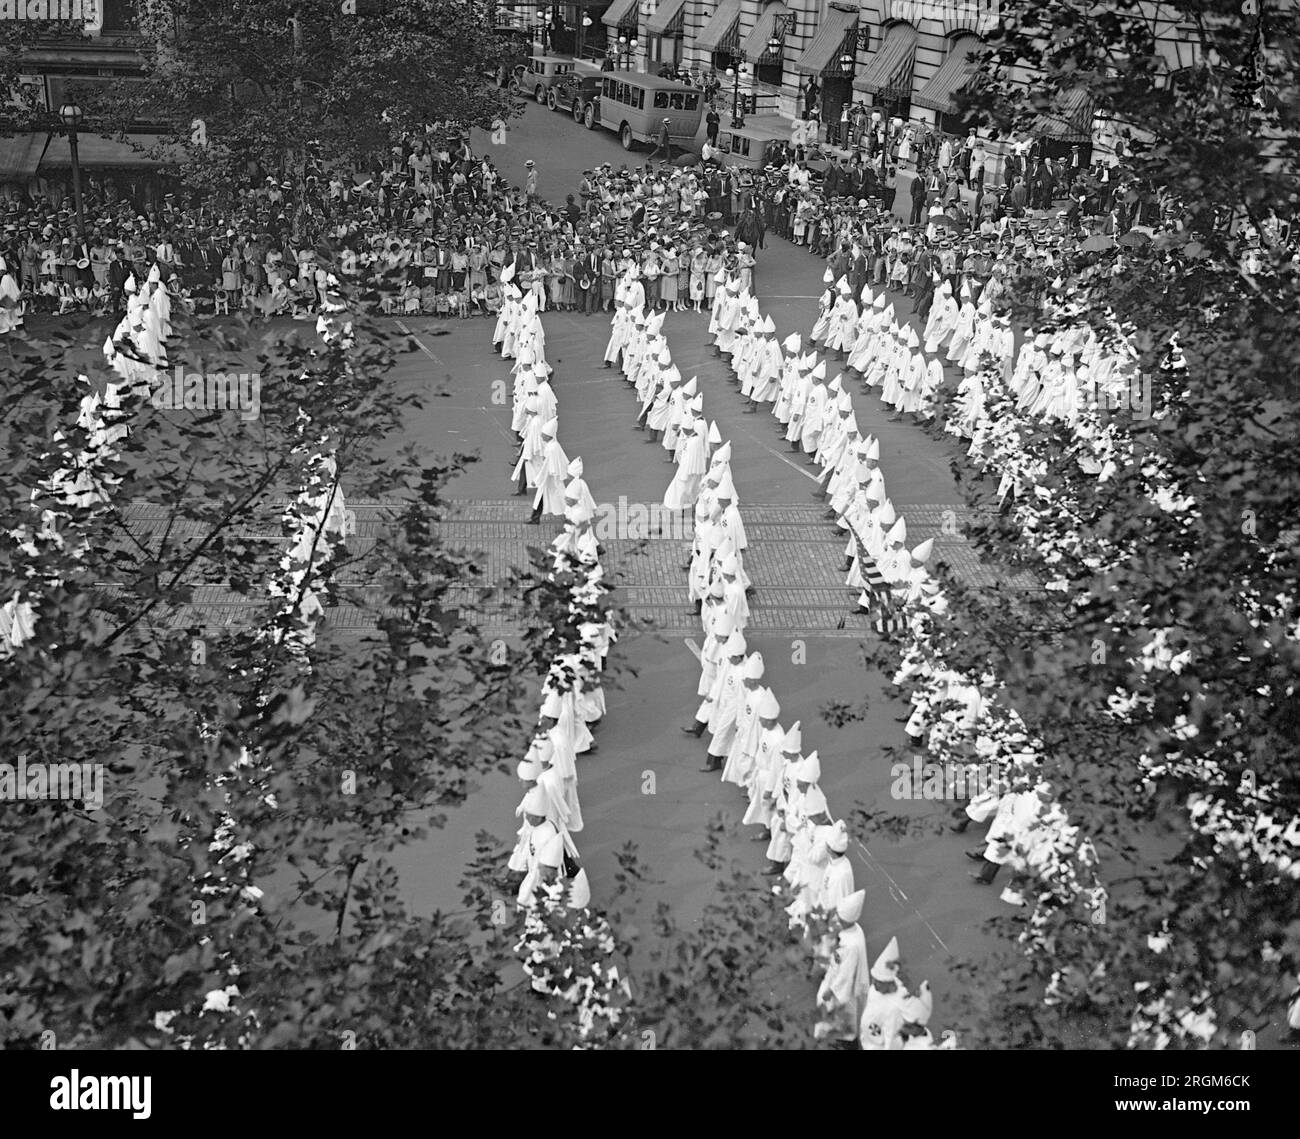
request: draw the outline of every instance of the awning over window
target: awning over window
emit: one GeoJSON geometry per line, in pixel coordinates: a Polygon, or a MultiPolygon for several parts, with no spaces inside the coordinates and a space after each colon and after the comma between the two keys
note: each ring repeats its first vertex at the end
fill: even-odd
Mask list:
{"type": "Polygon", "coordinates": [[[601,21],[606,27],[615,28],[636,24],[638,20],[638,0],[613,0],[613,4],[601,15],[601,21]]]}
{"type": "Polygon", "coordinates": [[[646,22],[647,31],[652,34],[673,36],[682,34],[683,29],[686,0],[660,0],[655,12],[646,22]]]}
{"type": "Polygon", "coordinates": [[[735,51],[738,44],[738,25],[741,12],[741,0],[721,0],[716,9],[697,34],[694,40],[696,47],[711,52],[735,51]]]}
{"type": "Polygon", "coordinates": [[[952,108],[952,99],[955,94],[970,84],[978,73],[978,64],[968,58],[971,52],[979,49],[981,41],[974,35],[962,35],[953,40],[949,53],[938,70],[912,100],[914,104],[941,112],[949,112],[952,108]]]}
{"type": "Polygon", "coordinates": [[[24,134],[0,139],[0,183],[11,181],[21,183],[32,177],[36,170],[46,146],[49,136],[45,132],[24,134]]]}
{"type": "Polygon", "coordinates": [[[777,18],[786,15],[788,10],[785,4],[778,0],[765,6],[754,27],[742,42],[741,51],[745,59],[752,63],[759,63],[768,53],[768,42],[774,34],[777,18]]]}
{"type": "Polygon", "coordinates": [[[1057,95],[1052,111],[1038,115],[1030,133],[1072,143],[1086,143],[1091,141],[1094,112],[1093,101],[1086,88],[1079,87],[1057,95]]]}
{"type": "Polygon", "coordinates": [[[855,89],[891,98],[905,99],[910,97],[917,36],[917,30],[907,23],[896,23],[886,28],[880,48],[869,58],[866,70],[852,82],[855,89]]]}
{"type": "MultiPolygon", "coordinates": [[[[127,135],[125,141],[78,133],[78,163],[84,167],[160,167],[179,162],[184,156],[183,148],[171,144],[163,157],[154,157],[143,152],[147,148],[151,150],[161,142],[163,136],[151,135],[127,135]]],[[[41,168],[71,166],[71,155],[67,136],[51,136],[40,164],[41,168]]]]}
{"type": "Polygon", "coordinates": [[[812,75],[819,75],[827,71],[838,73],[841,69],[838,61],[845,43],[846,36],[857,26],[857,11],[850,12],[835,8],[829,8],[810,44],[800,56],[792,61],[792,66],[796,71],[812,75]]]}

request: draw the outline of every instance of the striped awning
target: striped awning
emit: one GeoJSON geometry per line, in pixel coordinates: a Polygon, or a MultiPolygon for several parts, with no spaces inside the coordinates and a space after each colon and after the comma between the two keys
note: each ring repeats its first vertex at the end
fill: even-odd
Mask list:
{"type": "Polygon", "coordinates": [[[711,52],[735,52],[739,41],[738,28],[741,11],[741,0],[721,0],[716,9],[697,34],[694,42],[696,47],[711,52]]]}
{"type": "Polygon", "coordinates": [[[981,41],[974,35],[963,35],[954,40],[946,57],[938,70],[913,98],[915,104],[941,112],[949,112],[952,108],[952,98],[959,91],[968,86],[978,73],[978,63],[969,59],[970,53],[978,49],[981,41]]]}
{"type": "Polygon", "coordinates": [[[671,36],[681,35],[683,31],[686,0],[660,0],[656,9],[646,22],[647,31],[651,34],[671,36]]]}
{"type": "Polygon", "coordinates": [[[1030,133],[1072,143],[1086,143],[1091,141],[1094,112],[1093,100],[1085,87],[1078,87],[1058,95],[1051,111],[1038,114],[1030,133]]]}
{"type": "Polygon", "coordinates": [[[897,23],[886,28],[881,46],[869,59],[866,70],[852,82],[854,89],[897,99],[910,98],[912,78],[918,32],[911,24],[897,23]]]}
{"type": "MultiPolygon", "coordinates": [[[[124,141],[92,134],[78,133],[78,162],[84,167],[149,168],[181,163],[185,157],[184,148],[174,144],[166,144],[159,157],[145,151],[158,151],[165,137],[157,135],[127,134],[124,141]]],[[[71,153],[68,138],[62,135],[53,135],[39,164],[42,168],[71,166],[71,153]]]]}
{"type": "Polygon", "coordinates": [[[0,183],[11,181],[21,183],[30,179],[36,170],[50,136],[43,132],[19,134],[8,138],[0,138],[0,183]]]}
{"type": "Polygon", "coordinates": [[[601,19],[602,24],[610,28],[616,28],[636,25],[638,21],[638,0],[614,0],[609,8],[602,14],[601,19]]]}
{"type": "Polygon", "coordinates": [[[785,4],[778,0],[765,6],[754,26],[741,45],[741,53],[750,63],[757,63],[773,56],[768,49],[768,42],[773,36],[778,18],[786,15],[788,10],[785,4]]]}
{"type": "MultiPolygon", "coordinates": [[[[802,54],[790,63],[794,69],[805,74],[820,75],[824,72],[839,73],[841,69],[839,58],[845,45],[846,38],[856,28],[858,16],[856,11],[846,11],[833,7],[828,9],[814,37],[802,54]]],[[[849,54],[855,54],[850,47],[849,54]]]]}

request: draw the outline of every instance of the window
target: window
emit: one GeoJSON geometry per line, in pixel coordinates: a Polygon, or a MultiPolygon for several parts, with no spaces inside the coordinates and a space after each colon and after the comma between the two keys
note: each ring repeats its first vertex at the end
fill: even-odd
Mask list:
{"type": "Polygon", "coordinates": [[[678,111],[684,110],[684,94],[681,92],[672,92],[669,100],[671,109],[678,111]]]}
{"type": "Polygon", "coordinates": [[[630,88],[630,97],[629,102],[631,106],[637,109],[643,109],[645,104],[645,96],[646,92],[642,89],[636,88],[630,88]]]}
{"type": "Polygon", "coordinates": [[[755,68],[755,79],[759,83],[775,86],[781,86],[783,81],[783,62],[779,61],[775,63],[759,63],[755,68]]]}
{"type": "Polygon", "coordinates": [[[737,134],[732,134],[731,139],[731,150],[733,154],[738,154],[747,158],[750,153],[750,138],[737,134]]]}
{"type": "Polygon", "coordinates": [[[665,91],[656,91],[654,94],[654,101],[653,105],[655,109],[668,109],[670,105],[670,99],[669,92],[665,91]]]}
{"type": "Polygon", "coordinates": [[[101,0],[100,11],[102,11],[102,34],[130,33],[138,30],[133,0],[101,0]]]}
{"type": "Polygon", "coordinates": [[[697,92],[685,92],[685,109],[688,111],[695,111],[699,109],[700,103],[700,94],[697,92]]]}

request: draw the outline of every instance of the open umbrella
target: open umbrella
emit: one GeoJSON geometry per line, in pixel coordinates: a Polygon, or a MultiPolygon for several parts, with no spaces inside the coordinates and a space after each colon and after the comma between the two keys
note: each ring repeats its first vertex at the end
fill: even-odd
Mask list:
{"type": "Polygon", "coordinates": [[[700,163],[701,159],[700,155],[690,151],[686,151],[672,160],[672,165],[676,167],[685,168],[691,167],[700,163]]]}
{"type": "Polygon", "coordinates": [[[1118,244],[1125,247],[1131,248],[1135,248],[1143,246],[1150,243],[1151,238],[1146,234],[1137,230],[1130,230],[1118,239],[1118,244]]]}
{"type": "Polygon", "coordinates": [[[1115,246],[1115,240],[1108,235],[1102,234],[1094,234],[1086,239],[1081,246],[1081,252],[1100,252],[1108,250],[1115,246]]]}
{"type": "Polygon", "coordinates": [[[951,229],[955,231],[959,228],[956,219],[946,214],[940,214],[929,218],[928,223],[938,227],[951,229]]]}

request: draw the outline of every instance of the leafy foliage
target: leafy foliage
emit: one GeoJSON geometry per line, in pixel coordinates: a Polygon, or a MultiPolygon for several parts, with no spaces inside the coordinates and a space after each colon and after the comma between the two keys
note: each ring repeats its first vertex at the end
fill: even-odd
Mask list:
{"type": "MultiPolygon", "coordinates": [[[[985,49],[990,81],[967,101],[971,113],[1003,127],[1023,125],[1059,91],[1086,86],[1101,112],[1125,124],[1131,142],[1121,170],[1128,194],[1154,194],[1166,219],[1152,241],[1084,257],[1073,267],[1077,297],[1099,329],[1116,313],[1153,389],[1153,418],[1120,417],[1126,462],[1104,482],[1080,470],[1077,441],[1059,425],[1023,422],[1017,439],[1051,501],[1027,533],[1012,512],[974,526],[971,536],[992,563],[1026,566],[1061,587],[1044,595],[964,591],[946,580],[953,618],[941,649],[948,661],[973,675],[993,671],[1045,752],[1044,771],[1076,826],[1096,844],[1110,896],[1102,924],[1063,903],[1035,933],[1047,951],[1026,956],[1014,947],[1026,934],[1024,914],[998,921],[1009,942],[1005,957],[979,970],[985,991],[968,996],[968,1032],[991,1047],[1236,1045],[1238,1031],[1278,1024],[1299,963],[1300,899],[1291,858],[1268,855],[1268,846],[1300,812],[1297,676],[1296,520],[1300,517],[1300,469],[1295,459],[1298,267],[1285,233],[1297,200],[1296,19],[1268,5],[1263,30],[1234,2],[1065,4],[1011,0],[985,49]],[[1197,46],[1199,63],[1171,86],[1161,76],[1156,39],[1177,24],[1197,46]],[[1176,338],[1187,367],[1166,366],[1170,338],[1176,338]],[[1028,91],[1016,81],[1028,68],[1043,79],[1028,91]]],[[[971,505],[985,505],[986,482],[959,465],[971,505]]],[[[1020,313],[1044,331],[1040,313],[1020,313]]]]}

